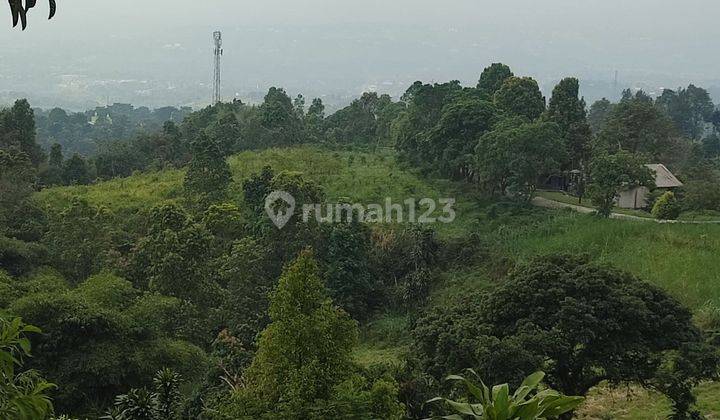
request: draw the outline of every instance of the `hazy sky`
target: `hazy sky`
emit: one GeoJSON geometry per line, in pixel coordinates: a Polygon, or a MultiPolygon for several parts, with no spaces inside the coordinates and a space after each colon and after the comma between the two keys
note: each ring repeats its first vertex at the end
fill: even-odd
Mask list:
{"type": "Polygon", "coordinates": [[[396,94],[415,79],[441,81],[455,79],[472,84],[486,65],[499,60],[510,64],[516,73],[536,77],[547,92],[558,79],[569,75],[581,77],[588,97],[599,96],[613,86],[614,71],[618,70],[621,86],[640,86],[650,90],[693,82],[720,91],[720,57],[715,47],[720,35],[720,3],[716,0],[518,0],[514,1],[454,0],[271,0],[257,1],[235,0],[58,0],[57,18],[47,22],[47,1],[39,0],[39,6],[30,12],[28,31],[12,30],[7,5],[0,8],[6,24],[0,26],[0,101],[23,93],[46,107],[54,102],[81,105],[102,102],[104,97],[153,105],[199,104],[208,99],[207,86],[211,79],[211,32],[219,28],[225,37],[224,96],[254,97],[271,85],[285,86],[294,93],[334,96],[339,102],[368,88],[396,94]]]}

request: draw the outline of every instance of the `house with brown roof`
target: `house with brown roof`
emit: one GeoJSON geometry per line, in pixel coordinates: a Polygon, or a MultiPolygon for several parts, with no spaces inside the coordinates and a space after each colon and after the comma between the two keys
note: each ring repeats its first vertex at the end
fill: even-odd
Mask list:
{"type": "MultiPolygon", "coordinates": [[[[650,189],[646,187],[637,187],[623,192],[618,196],[617,206],[621,208],[632,209],[638,209],[646,207],[648,199],[650,193],[650,189]]],[[[671,190],[683,186],[683,183],[676,178],[669,169],[662,164],[650,164],[646,165],[655,175],[655,183],[657,189],[671,190]]]]}

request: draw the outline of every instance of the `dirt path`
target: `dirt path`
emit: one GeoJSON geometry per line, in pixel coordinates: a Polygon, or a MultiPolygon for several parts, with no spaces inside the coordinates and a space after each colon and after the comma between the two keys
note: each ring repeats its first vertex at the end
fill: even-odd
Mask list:
{"type": "MultiPolygon", "coordinates": [[[[538,207],[553,209],[570,209],[577,212],[585,214],[592,214],[596,212],[595,209],[582,206],[564,203],[537,196],[532,199],[531,203],[538,207]]],[[[660,220],[618,213],[612,213],[610,218],[616,219],[636,221],[647,222],[652,222],[664,224],[720,224],[720,221],[688,221],[666,220],[660,220]]]]}

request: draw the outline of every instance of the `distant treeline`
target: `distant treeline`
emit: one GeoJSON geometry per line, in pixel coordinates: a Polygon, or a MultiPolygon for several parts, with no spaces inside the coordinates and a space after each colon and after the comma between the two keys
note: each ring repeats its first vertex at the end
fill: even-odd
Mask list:
{"type": "Polygon", "coordinates": [[[656,100],[641,92],[626,91],[618,105],[603,99],[588,107],[580,96],[578,79],[568,78],[559,83],[548,102],[532,78],[515,76],[509,67],[499,63],[486,68],[476,86],[464,87],[458,81],[436,84],[414,83],[397,102],[388,95],[365,93],[346,107],[327,117],[322,99],[307,100],[302,95],[292,98],[281,88],[270,88],[261,105],[251,105],[236,101],[218,104],[193,112],[188,108],[167,107],[154,110],[119,104],[71,115],[60,109],[33,112],[23,100],[5,113],[26,116],[27,136],[35,137],[42,148],[50,151],[51,159],[45,159],[40,151],[30,153],[38,170],[38,186],[84,184],[98,180],[129,176],[135,171],[184,166],[189,160],[193,143],[203,134],[212,140],[221,155],[227,156],[240,151],[305,144],[360,148],[395,147],[402,161],[428,174],[478,183],[492,192],[504,194],[515,190],[533,192],[538,175],[574,170],[587,172],[592,156],[600,151],[611,152],[618,148],[649,162],[663,162],[687,178],[698,179],[716,171],[705,171],[720,154],[720,114],[706,90],[695,86],[665,91],[656,100]],[[499,157],[504,153],[524,157],[518,161],[535,167],[523,167],[499,157]],[[541,140],[524,143],[523,138],[541,140]]]}
{"type": "Polygon", "coordinates": [[[48,110],[34,109],[38,143],[46,150],[50,150],[52,144],[60,144],[66,154],[71,155],[77,153],[84,156],[93,156],[106,145],[114,140],[130,138],[139,133],[146,132],[158,132],[166,121],[180,122],[193,110],[188,107],[165,107],[152,110],[146,107],[135,107],[129,104],[114,103],[115,104],[75,113],[59,108],[55,108],[48,110]]]}

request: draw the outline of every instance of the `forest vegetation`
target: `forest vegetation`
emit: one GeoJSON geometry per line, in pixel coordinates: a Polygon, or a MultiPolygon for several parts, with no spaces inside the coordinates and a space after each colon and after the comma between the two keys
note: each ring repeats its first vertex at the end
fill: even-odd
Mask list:
{"type": "Polygon", "coordinates": [[[720,416],[720,277],[720,224],[656,223],[610,219],[616,195],[625,189],[644,185],[653,191],[644,213],[661,219],[720,218],[720,113],[705,90],[692,85],[654,97],[628,90],[617,104],[603,99],[587,107],[574,77],[560,81],[547,101],[533,78],[514,75],[508,66],[496,62],[483,71],[476,86],[415,82],[399,100],[369,92],[328,116],[320,99],[290,98],[282,88],[270,88],[262,104],[221,103],[196,111],[104,108],[87,114],[33,110],[25,99],[0,112],[0,419],[213,419],[440,418],[500,418],[510,412],[521,418],[696,418],[720,416]],[[354,220],[330,224],[294,217],[280,230],[265,215],[265,196],[279,189],[303,203],[381,203],[386,199],[455,197],[457,220],[448,224],[366,223],[354,220]],[[534,207],[531,202],[553,176],[579,172],[566,194],[597,207],[596,215],[534,207]],[[685,185],[670,194],[655,188],[647,163],[664,163],[685,185]],[[634,398],[614,398],[629,388],[634,398]]]}

